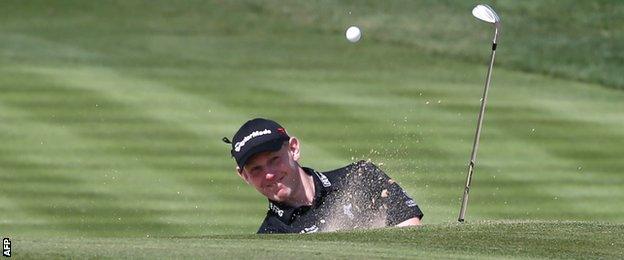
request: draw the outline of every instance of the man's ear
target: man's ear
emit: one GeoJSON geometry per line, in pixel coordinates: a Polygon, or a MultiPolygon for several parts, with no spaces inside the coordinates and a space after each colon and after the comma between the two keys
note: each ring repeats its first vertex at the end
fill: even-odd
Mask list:
{"type": "Polygon", "coordinates": [[[239,176],[248,184],[249,184],[248,177],[239,166],[237,166],[236,169],[237,171],[239,176]]]}
{"type": "Polygon", "coordinates": [[[295,137],[291,137],[288,144],[289,146],[289,151],[292,155],[293,156],[293,160],[298,162],[298,161],[300,157],[300,151],[299,142],[297,138],[295,137]]]}

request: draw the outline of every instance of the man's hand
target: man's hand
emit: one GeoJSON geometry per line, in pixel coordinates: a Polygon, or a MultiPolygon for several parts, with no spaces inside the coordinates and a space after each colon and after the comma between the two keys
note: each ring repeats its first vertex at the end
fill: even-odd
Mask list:
{"type": "Polygon", "coordinates": [[[413,226],[421,225],[421,222],[419,218],[415,217],[404,221],[396,225],[396,227],[400,227],[413,226]]]}

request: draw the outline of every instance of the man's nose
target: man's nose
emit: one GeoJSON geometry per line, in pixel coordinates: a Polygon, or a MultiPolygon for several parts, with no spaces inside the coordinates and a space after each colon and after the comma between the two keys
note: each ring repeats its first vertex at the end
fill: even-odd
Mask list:
{"type": "Polygon", "coordinates": [[[267,172],[265,175],[265,178],[267,181],[271,181],[275,178],[275,174],[271,172],[267,172]]]}

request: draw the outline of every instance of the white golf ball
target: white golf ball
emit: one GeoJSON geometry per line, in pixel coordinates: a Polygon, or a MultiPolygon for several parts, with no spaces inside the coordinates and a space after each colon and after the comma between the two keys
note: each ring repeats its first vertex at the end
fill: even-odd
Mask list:
{"type": "Polygon", "coordinates": [[[345,35],[348,40],[353,43],[357,42],[360,40],[361,36],[361,31],[358,27],[354,26],[350,26],[346,31],[345,35]]]}

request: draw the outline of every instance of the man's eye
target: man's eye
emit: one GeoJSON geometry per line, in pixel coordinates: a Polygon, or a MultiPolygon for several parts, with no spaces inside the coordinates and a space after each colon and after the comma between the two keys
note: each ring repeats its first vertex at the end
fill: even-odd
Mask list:
{"type": "Polygon", "coordinates": [[[253,168],[250,172],[250,174],[255,176],[259,174],[261,172],[260,168],[253,168]]]}
{"type": "Polygon", "coordinates": [[[271,161],[272,164],[278,163],[280,158],[279,156],[276,156],[272,158],[271,161]]]}

